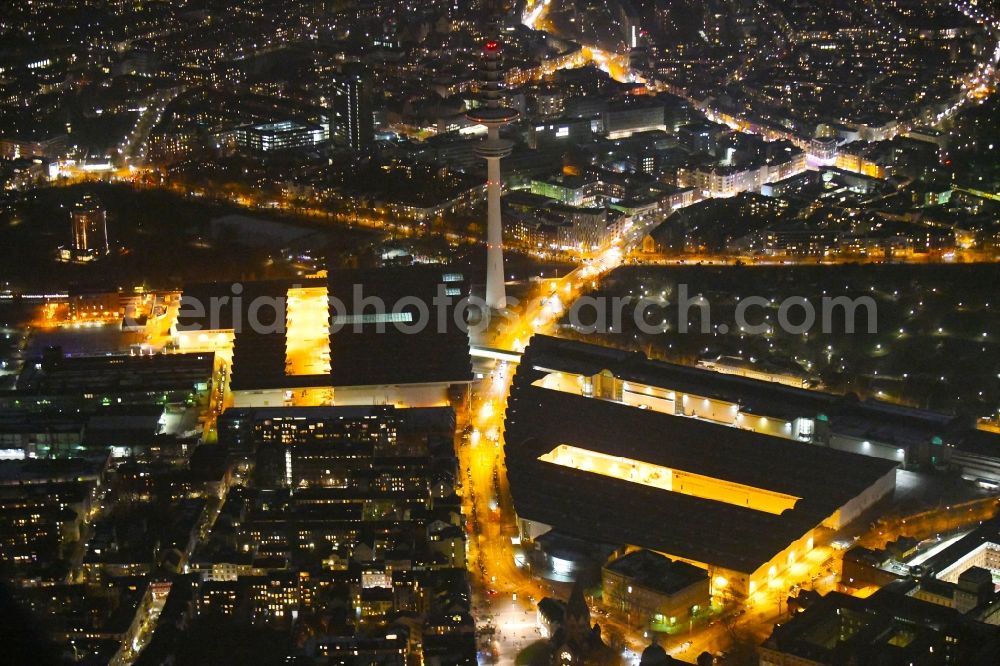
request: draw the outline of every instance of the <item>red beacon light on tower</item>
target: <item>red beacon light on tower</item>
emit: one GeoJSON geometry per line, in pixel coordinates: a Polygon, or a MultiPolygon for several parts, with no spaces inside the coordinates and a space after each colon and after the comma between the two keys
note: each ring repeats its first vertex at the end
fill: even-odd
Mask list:
{"type": "Polygon", "coordinates": [[[499,43],[494,40],[490,40],[486,42],[484,47],[486,51],[492,52],[493,51],[497,51],[499,48],[499,43]]]}

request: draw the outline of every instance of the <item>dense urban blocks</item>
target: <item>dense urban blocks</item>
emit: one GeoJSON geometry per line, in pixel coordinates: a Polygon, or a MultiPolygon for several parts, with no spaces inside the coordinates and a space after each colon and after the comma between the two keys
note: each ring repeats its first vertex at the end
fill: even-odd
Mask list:
{"type": "Polygon", "coordinates": [[[29,0],[0,7],[0,628],[3,665],[160,666],[659,666],[696,661],[701,666],[918,666],[998,664],[1000,432],[996,261],[1000,260],[1000,33],[995,0],[820,1],[778,0],[86,0],[29,0]]]}

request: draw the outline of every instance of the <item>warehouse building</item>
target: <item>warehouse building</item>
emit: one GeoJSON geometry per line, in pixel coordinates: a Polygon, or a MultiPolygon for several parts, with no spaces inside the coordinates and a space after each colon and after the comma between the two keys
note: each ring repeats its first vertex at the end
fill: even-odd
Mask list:
{"type": "Polygon", "coordinates": [[[194,285],[184,290],[174,336],[180,349],[211,348],[232,359],[230,386],[235,407],[260,407],[386,404],[411,407],[443,406],[463,399],[472,380],[468,333],[454,312],[460,299],[469,294],[465,276],[438,265],[392,269],[334,271],[326,278],[234,284],[220,283],[194,285]],[[437,297],[452,299],[445,305],[437,297]]]}
{"type": "MultiPolygon", "coordinates": [[[[522,540],[531,542],[551,529],[581,539],[648,549],[707,569],[713,595],[740,601],[779,583],[783,576],[808,572],[809,553],[832,530],[839,530],[894,490],[896,462],[800,443],[789,438],[722,425],[703,418],[689,418],[617,399],[595,399],[545,383],[556,372],[606,378],[603,370],[619,357],[619,352],[575,342],[536,338],[523,356],[514,379],[506,414],[505,457],[522,540]]],[[[591,388],[596,397],[605,389],[603,384],[591,388]]]]}

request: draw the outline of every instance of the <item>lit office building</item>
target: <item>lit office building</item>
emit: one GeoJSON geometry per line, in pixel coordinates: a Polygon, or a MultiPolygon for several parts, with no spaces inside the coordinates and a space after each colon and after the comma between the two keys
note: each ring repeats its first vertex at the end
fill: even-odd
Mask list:
{"type": "Polygon", "coordinates": [[[374,123],[371,80],[368,71],[360,64],[349,64],[333,78],[333,130],[336,136],[347,142],[351,150],[359,152],[370,150],[374,142],[374,123]]]}
{"type": "Polygon", "coordinates": [[[432,488],[435,472],[428,458],[430,442],[448,441],[454,430],[454,412],[448,408],[398,409],[391,406],[353,406],[349,407],[310,407],[230,409],[220,419],[220,441],[237,451],[257,451],[259,469],[264,476],[271,476],[276,484],[295,488],[314,487],[336,488],[345,491],[363,491],[363,496],[374,493],[423,501],[431,495],[450,494],[450,485],[437,492],[432,488]]]}
{"type": "Polygon", "coordinates": [[[284,121],[240,127],[236,133],[237,146],[253,152],[268,152],[299,148],[306,148],[317,145],[326,139],[326,133],[320,125],[305,124],[292,121],[284,121]]]}

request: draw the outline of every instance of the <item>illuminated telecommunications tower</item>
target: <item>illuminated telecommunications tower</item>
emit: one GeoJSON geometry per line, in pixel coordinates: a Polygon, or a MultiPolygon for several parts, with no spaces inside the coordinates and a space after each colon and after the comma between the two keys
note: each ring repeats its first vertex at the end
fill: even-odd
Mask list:
{"type": "Polygon", "coordinates": [[[487,230],[487,270],[485,300],[487,306],[493,309],[503,309],[506,305],[504,278],[501,213],[501,197],[502,185],[500,160],[511,153],[513,143],[499,137],[499,128],[517,118],[518,111],[500,106],[500,41],[492,37],[484,43],[483,74],[481,89],[481,106],[470,111],[467,116],[470,121],[487,126],[487,138],[477,146],[476,153],[487,161],[487,199],[488,207],[487,230]]]}

